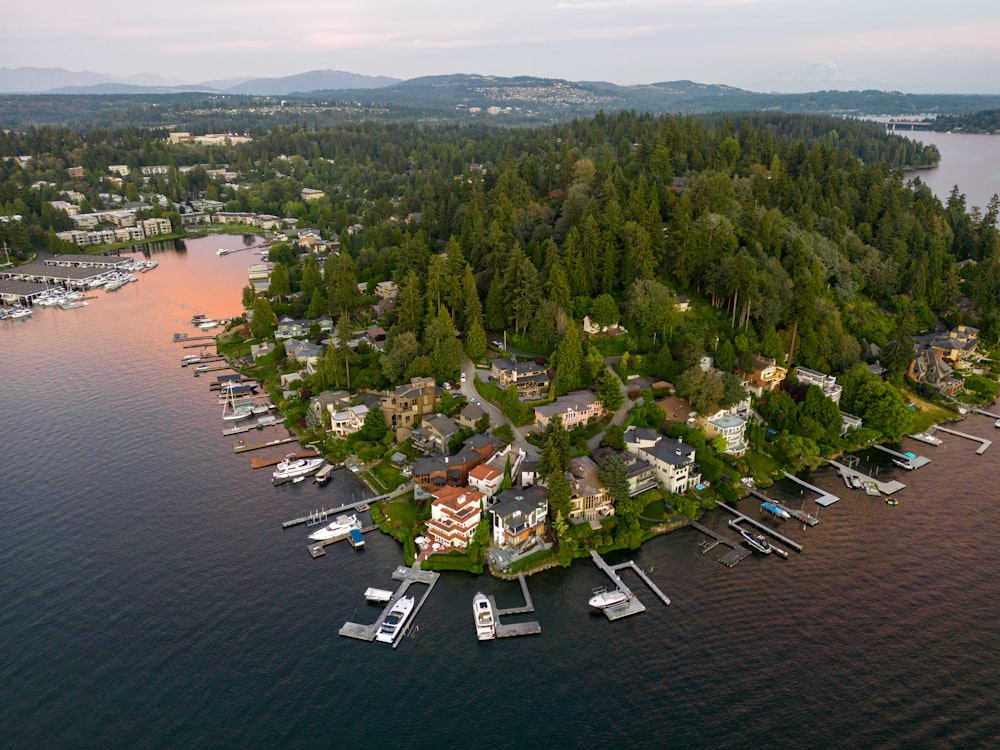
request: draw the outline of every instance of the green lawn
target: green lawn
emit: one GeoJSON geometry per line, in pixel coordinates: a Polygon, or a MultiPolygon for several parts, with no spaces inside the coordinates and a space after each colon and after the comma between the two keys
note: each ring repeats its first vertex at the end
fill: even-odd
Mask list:
{"type": "Polygon", "coordinates": [[[383,512],[392,525],[400,528],[405,527],[416,528],[419,522],[420,511],[412,502],[404,499],[382,504],[383,512]]]}

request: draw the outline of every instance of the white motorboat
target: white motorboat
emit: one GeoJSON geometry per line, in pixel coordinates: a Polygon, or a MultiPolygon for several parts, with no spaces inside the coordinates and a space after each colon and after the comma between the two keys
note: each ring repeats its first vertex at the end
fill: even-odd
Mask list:
{"type": "MultiPolygon", "coordinates": [[[[319,470],[324,461],[323,457],[313,458],[296,458],[293,454],[289,454],[285,459],[278,463],[272,476],[275,483],[278,483],[292,479],[299,476],[307,476],[312,474],[319,470]]],[[[248,411],[248,414],[253,412],[248,411]]]]}
{"type": "Polygon", "coordinates": [[[744,540],[753,548],[765,554],[770,554],[772,549],[766,538],[763,534],[756,533],[740,528],[739,531],[744,540]]]}
{"type": "Polygon", "coordinates": [[[18,307],[14,308],[8,309],[7,313],[7,317],[13,319],[25,318],[33,314],[33,311],[29,308],[23,308],[18,307]]]}
{"type": "Polygon", "coordinates": [[[475,595],[473,602],[473,608],[477,639],[482,641],[494,639],[496,634],[495,627],[495,621],[491,605],[487,597],[480,592],[475,595]]]}
{"type": "Polygon", "coordinates": [[[596,609],[603,610],[628,603],[629,597],[625,592],[618,590],[611,591],[603,590],[601,591],[596,591],[594,596],[589,600],[588,604],[596,609]]]}
{"type": "Polygon", "coordinates": [[[385,618],[376,636],[377,641],[393,644],[399,636],[406,621],[411,613],[416,601],[413,596],[400,598],[392,607],[389,613],[385,618]]]}
{"type": "Polygon", "coordinates": [[[210,319],[206,319],[197,323],[197,327],[203,330],[208,330],[216,327],[220,325],[220,322],[215,320],[210,319]]]}
{"type": "Polygon", "coordinates": [[[309,539],[317,541],[323,541],[334,538],[347,536],[352,529],[361,529],[361,523],[355,514],[338,516],[334,522],[316,531],[309,535],[309,539]]]}

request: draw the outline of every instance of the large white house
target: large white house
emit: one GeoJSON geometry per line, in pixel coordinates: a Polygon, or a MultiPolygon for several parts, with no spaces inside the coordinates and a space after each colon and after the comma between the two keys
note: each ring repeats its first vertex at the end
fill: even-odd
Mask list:
{"type": "Polygon", "coordinates": [[[701,477],[695,462],[695,449],[682,441],[666,437],[651,429],[631,427],[625,432],[625,445],[627,450],[650,464],[656,471],[658,479],[663,487],[670,493],[683,493],[700,482],[701,477]]]}
{"type": "Polygon", "coordinates": [[[427,534],[434,541],[447,548],[464,549],[474,535],[483,513],[482,507],[483,495],[477,490],[467,487],[456,487],[446,486],[432,493],[431,510],[431,517],[427,524],[427,534]]]}

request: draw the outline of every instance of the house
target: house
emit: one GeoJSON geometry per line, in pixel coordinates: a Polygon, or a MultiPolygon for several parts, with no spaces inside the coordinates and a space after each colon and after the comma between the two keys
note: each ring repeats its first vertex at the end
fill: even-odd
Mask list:
{"type": "Polygon", "coordinates": [[[449,447],[450,442],[459,431],[458,425],[451,419],[443,414],[433,414],[423,419],[419,428],[413,429],[413,446],[427,454],[436,454],[445,455],[450,452],[449,447]]]}
{"type": "Polygon", "coordinates": [[[678,312],[686,312],[690,310],[690,300],[685,296],[679,295],[675,297],[674,310],[678,312]]]}
{"type": "Polygon", "coordinates": [[[310,399],[306,422],[312,427],[321,427],[324,422],[324,417],[331,414],[339,408],[350,403],[349,394],[343,391],[336,391],[325,390],[310,399]]]}
{"type": "Polygon", "coordinates": [[[283,374],[280,376],[279,381],[283,389],[287,389],[292,383],[297,382],[301,383],[303,379],[302,372],[297,371],[283,374]]]}
{"type": "Polygon", "coordinates": [[[680,440],[666,437],[651,429],[631,427],[625,432],[625,446],[629,452],[645,461],[656,470],[658,480],[666,491],[673,493],[682,493],[699,483],[701,478],[695,463],[695,449],[680,440]]]}
{"type": "Polygon", "coordinates": [[[922,348],[917,351],[910,365],[908,376],[919,383],[926,383],[946,395],[954,395],[964,389],[964,382],[960,379],[954,377],[952,368],[944,361],[942,353],[928,348],[922,348]]]}
{"type": "Polygon", "coordinates": [[[321,199],[326,195],[324,191],[315,189],[306,188],[302,188],[300,193],[303,200],[309,202],[321,199]]]}
{"type": "Polygon", "coordinates": [[[258,358],[263,357],[273,352],[276,347],[273,341],[263,341],[258,344],[251,344],[251,355],[255,362],[258,358]]]}
{"type": "Polygon", "coordinates": [[[842,423],[841,436],[843,437],[849,432],[862,427],[863,421],[861,418],[851,415],[845,412],[841,411],[842,423]]]}
{"type": "Polygon", "coordinates": [[[544,428],[552,418],[557,415],[561,417],[563,426],[568,430],[601,416],[606,412],[594,392],[582,390],[573,392],[558,398],[552,403],[539,406],[534,409],[536,421],[539,427],[544,428]]]}
{"type": "Polygon", "coordinates": [[[583,318],[582,324],[584,333],[591,335],[599,335],[614,336],[627,333],[627,330],[616,321],[609,325],[601,325],[592,321],[589,315],[583,318]]]}
{"type": "Polygon", "coordinates": [[[717,437],[722,437],[726,443],[725,453],[738,458],[743,456],[747,451],[746,437],[747,419],[730,409],[721,409],[714,414],[700,419],[701,425],[709,439],[713,439],[717,437]]]}
{"type": "Polygon", "coordinates": [[[432,499],[430,504],[431,516],[427,523],[427,534],[431,539],[446,548],[464,549],[475,534],[476,529],[483,516],[483,494],[477,490],[467,487],[445,487],[432,493],[432,499]]]}
{"type": "Polygon", "coordinates": [[[460,427],[470,429],[474,429],[478,423],[487,413],[480,405],[469,403],[460,413],[457,420],[460,427]]]}
{"type": "Polygon", "coordinates": [[[312,324],[312,320],[297,320],[288,316],[284,316],[278,320],[274,335],[274,339],[280,339],[299,338],[307,335],[312,324]]]}
{"type": "Polygon", "coordinates": [[[570,462],[571,509],[568,520],[574,523],[599,523],[600,519],[614,514],[614,500],[600,479],[598,466],[589,456],[573,457],[570,462]]]}
{"type": "Polygon", "coordinates": [[[504,477],[504,472],[496,467],[488,464],[482,464],[473,468],[468,475],[468,483],[470,487],[473,487],[490,499],[498,493],[504,477]]]}
{"type": "Polygon", "coordinates": [[[618,451],[607,447],[598,449],[590,455],[599,466],[607,457],[612,455],[617,457],[628,467],[628,478],[629,496],[632,497],[658,487],[658,479],[656,470],[649,463],[626,451],[618,451]]]}
{"type": "Polygon", "coordinates": [[[494,438],[484,435],[473,435],[463,443],[463,447],[454,456],[426,456],[418,459],[413,463],[412,478],[423,493],[431,493],[445,486],[461,487],[467,484],[469,473],[472,469],[488,460],[496,452],[497,444],[494,438]]]}
{"type": "Polygon", "coordinates": [[[381,398],[380,405],[385,419],[386,427],[394,432],[396,440],[400,442],[408,438],[414,425],[420,418],[433,414],[437,403],[437,396],[434,379],[423,377],[413,377],[409,384],[402,385],[381,398]]]}
{"type": "Polygon", "coordinates": [[[494,545],[501,548],[523,551],[547,533],[548,503],[548,490],[539,486],[532,486],[527,488],[505,490],[499,495],[495,504],[490,508],[492,539],[494,545]]]}
{"type": "Polygon", "coordinates": [[[676,422],[684,424],[693,425],[697,414],[694,410],[692,405],[686,400],[677,396],[668,396],[656,401],[655,405],[662,409],[664,412],[667,422],[676,422]]]}
{"type": "Polygon", "coordinates": [[[363,428],[369,409],[365,404],[359,404],[336,411],[334,406],[330,405],[331,425],[330,433],[338,438],[343,439],[350,435],[358,432],[363,428]]]}
{"type": "Polygon", "coordinates": [[[531,360],[518,362],[516,358],[496,358],[491,361],[491,377],[501,389],[506,389],[513,384],[517,387],[518,395],[521,400],[527,400],[545,398],[548,394],[550,379],[545,366],[539,365],[531,360]]]}
{"type": "Polygon", "coordinates": [[[800,383],[808,385],[815,385],[821,388],[826,396],[838,404],[842,393],[842,386],[836,383],[835,376],[825,374],[802,367],[796,367],[795,372],[795,376],[800,383]]]}
{"type": "Polygon", "coordinates": [[[322,353],[321,347],[308,341],[299,340],[294,338],[288,338],[283,342],[288,359],[306,364],[315,368],[322,353]]]}
{"type": "Polygon", "coordinates": [[[929,347],[932,351],[940,353],[943,359],[955,365],[962,363],[973,358],[977,355],[978,329],[970,326],[960,325],[945,334],[935,336],[931,341],[929,347]]]}
{"type": "Polygon", "coordinates": [[[759,397],[765,392],[773,392],[787,376],[787,368],[777,366],[775,358],[769,358],[758,355],[753,355],[751,369],[749,373],[744,373],[747,383],[747,388],[759,397]]]}

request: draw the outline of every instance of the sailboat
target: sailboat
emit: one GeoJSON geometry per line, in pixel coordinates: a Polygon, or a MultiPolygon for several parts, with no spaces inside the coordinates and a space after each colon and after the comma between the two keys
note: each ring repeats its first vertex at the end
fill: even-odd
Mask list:
{"type": "Polygon", "coordinates": [[[237,421],[251,417],[253,413],[251,404],[243,404],[238,407],[235,403],[235,396],[231,390],[228,395],[229,397],[224,401],[223,406],[222,419],[225,421],[237,421]]]}

